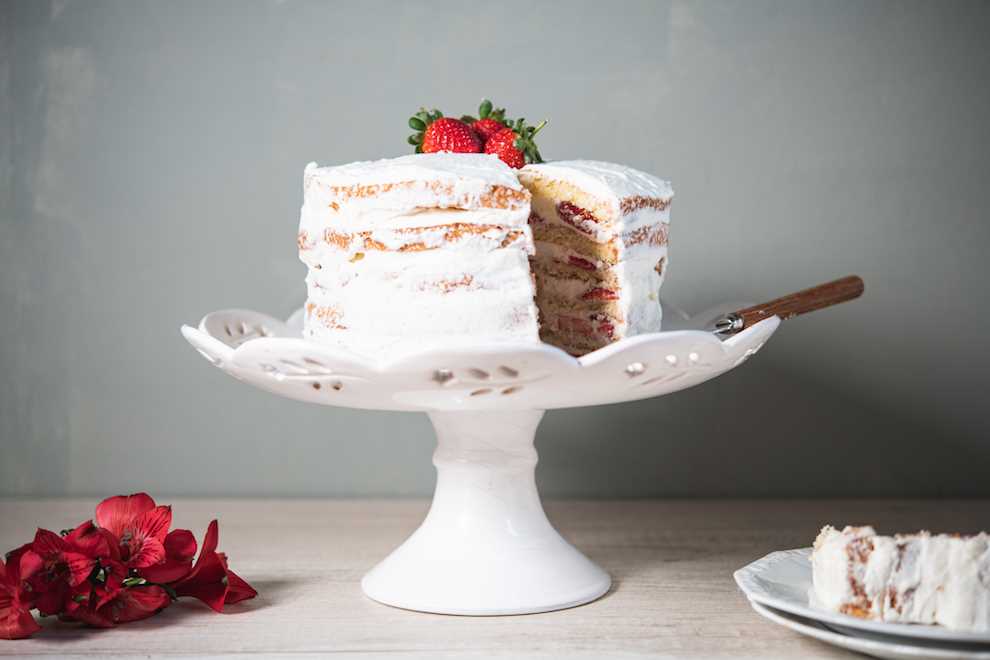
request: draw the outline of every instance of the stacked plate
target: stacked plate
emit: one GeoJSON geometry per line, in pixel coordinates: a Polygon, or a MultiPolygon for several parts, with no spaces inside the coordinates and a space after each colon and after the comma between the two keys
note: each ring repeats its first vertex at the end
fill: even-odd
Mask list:
{"type": "Polygon", "coordinates": [[[773,622],[800,633],[840,647],[879,658],[897,659],[990,660],[990,634],[956,631],[937,626],[912,625],[871,621],[816,608],[811,602],[812,588],[811,548],[775,552],[736,571],[735,580],[756,612],[773,622]]]}

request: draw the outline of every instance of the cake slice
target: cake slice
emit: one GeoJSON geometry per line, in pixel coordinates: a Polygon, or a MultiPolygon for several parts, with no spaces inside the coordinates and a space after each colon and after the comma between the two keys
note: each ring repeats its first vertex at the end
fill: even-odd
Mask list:
{"type": "Polygon", "coordinates": [[[299,258],[309,267],[304,337],[369,354],[380,355],[433,346],[467,343],[484,345],[499,341],[538,341],[538,317],[529,260],[535,249],[529,224],[530,196],[511,169],[493,155],[434,153],[332,167],[307,166],[304,176],[304,198],[298,235],[299,258]]]}
{"type": "Polygon", "coordinates": [[[872,527],[846,527],[841,531],[826,525],[816,539],[812,555],[814,593],[819,603],[827,609],[862,618],[901,623],[939,624],[951,629],[990,633],[990,538],[986,533],[970,536],[921,533],[909,535],[878,536],[872,527]]]}
{"type": "Polygon", "coordinates": [[[669,208],[673,195],[670,183],[622,165],[593,161],[561,161],[552,163],[528,165],[518,172],[520,180],[533,196],[530,221],[535,241],[535,255],[532,261],[537,287],[537,302],[541,317],[540,339],[579,356],[630,335],[660,331],[661,315],[659,292],[667,267],[669,208]]]}

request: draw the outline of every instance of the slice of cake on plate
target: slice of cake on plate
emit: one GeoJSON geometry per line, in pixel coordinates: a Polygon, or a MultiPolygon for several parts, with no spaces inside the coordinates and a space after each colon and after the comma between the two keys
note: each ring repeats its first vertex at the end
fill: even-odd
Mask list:
{"type": "Polygon", "coordinates": [[[304,176],[304,199],[298,236],[299,256],[309,268],[304,337],[375,355],[433,346],[466,343],[483,345],[498,341],[538,341],[538,318],[529,260],[534,248],[529,226],[530,196],[511,169],[493,155],[434,153],[332,167],[307,166],[304,176]]]}
{"type": "Polygon", "coordinates": [[[986,533],[970,536],[921,533],[909,535],[880,536],[870,527],[847,527],[840,531],[827,525],[815,541],[812,558],[814,592],[819,604],[827,609],[862,618],[904,623],[939,624],[952,629],[990,633],[990,537],[986,533]]]}
{"type": "Polygon", "coordinates": [[[537,286],[537,301],[541,315],[541,339],[578,356],[630,335],[660,331],[661,317],[659,291],[666,272],[669,219],[673,191],[669,183],[648,174],[620,165],[595,161],[564,161],[527,166],[520,170],[520,179],[533,196],[530,220],[537,248],[533,263],[537,286]]]}

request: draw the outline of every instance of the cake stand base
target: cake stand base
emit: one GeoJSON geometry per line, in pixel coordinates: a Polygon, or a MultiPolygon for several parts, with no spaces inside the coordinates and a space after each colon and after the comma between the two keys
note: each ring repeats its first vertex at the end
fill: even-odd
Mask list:
{"type": "Polygon", "coordinates": [[[365,576],[361,585],[366,596],[385,604],[410,610],[457,615],[505,615],[544,612],[576,606],[597,599],[608,591],[611,583],[608,574],[565,541],[546,519],[535,484],[536,453],[533,438],[544,411],[429,412],[439,440],[433,460],[437,470],[437,484],[431,507],[423,523],[410,538],[365,576]]]}

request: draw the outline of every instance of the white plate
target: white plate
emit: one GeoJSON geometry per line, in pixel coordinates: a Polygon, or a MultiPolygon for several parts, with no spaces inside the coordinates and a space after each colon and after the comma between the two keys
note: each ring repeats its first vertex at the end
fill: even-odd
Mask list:
{"type": "Polygon", "coordinates": [[[930,641],[922,640],[911,640],[898,636],[873,636],[866,638],[845,635],[831,630],[823,623],[771,608],[750,599],[750,604],[757,613],[771,621],[799,633],[842,648],[880,658],[892,660],[990,660],[990,651],[982,651],[977,646],[953,647],[940,646],[930,641]]]}
{"type": "Polygon", "coordinates": [[[811,547],[775,552],[736,571],[734,575],[737,584],[750,600],[780,610],[818,621],[848,633],[862,635],[866,633],[956,643],[990,643],[990,633],[982,633],[951,630],[940,626],[920,625],[872,621],[824,610],[813,606],[809,597],[812,587],[811,547]]]}

